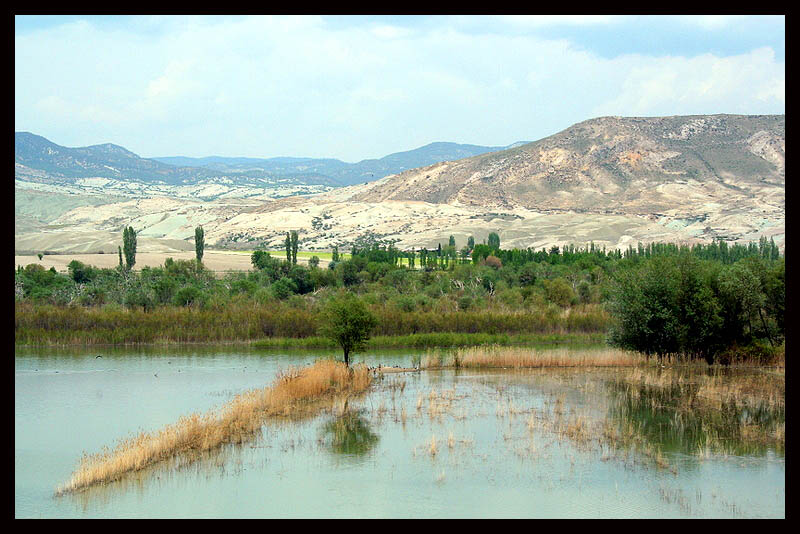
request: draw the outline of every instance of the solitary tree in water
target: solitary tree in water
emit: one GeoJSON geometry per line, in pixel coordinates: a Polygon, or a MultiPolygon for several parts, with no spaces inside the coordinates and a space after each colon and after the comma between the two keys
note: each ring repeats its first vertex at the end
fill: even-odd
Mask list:
{"type": "Polygon", "coordinates": [[[197,263],[201,263],[204,252],[204,231],[201,225],[195,228],[195,243],[197,263]]]}
{"type": "Polygon", "coordinates": [[[133,266],[135,264],[135,260],[137,244],[136,231],[130,226],[129,226],[123,230],[123,250],[126,262],[126,266],[129,271],[133,266]]]}
{"type": "Polygon", "coordinates": [[[349,293],[345,296],[329,301],[322,313],[322,323],[319,333],[336,341],[343,350],[344,354],[344,362],[349,366],[349,355],[363,350],[372,330],[377,324],[377,320],[369,311],[364,303],[356,297],[349,293]]]}

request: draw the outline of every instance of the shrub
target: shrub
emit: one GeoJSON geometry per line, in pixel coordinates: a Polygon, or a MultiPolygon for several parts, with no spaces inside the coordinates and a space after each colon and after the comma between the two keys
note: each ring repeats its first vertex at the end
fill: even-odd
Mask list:
{"type": "Polygon", "coordinates": [[[569,306],[575,296],[571,286],[565,279],[560,277],[553,280],[543,280],[542,282],[546,297],[548,301],[561,307],[564,308],[569,306]]]}
{"type": "Polygon", "coordinates": [[[297,291],[297,287],[294,281],[287,277],[283,277],[270,286],[273,297],[280,300],[284,300],[297,291]]]}
{"type": "Polygon", "coordinates": [[[204,297],[203,293],[198,287],[191,285],[183,287],[176,292],[173,301],[174,304],[180,306],[188,306],[195,303],[202,304],[204,297]]]}

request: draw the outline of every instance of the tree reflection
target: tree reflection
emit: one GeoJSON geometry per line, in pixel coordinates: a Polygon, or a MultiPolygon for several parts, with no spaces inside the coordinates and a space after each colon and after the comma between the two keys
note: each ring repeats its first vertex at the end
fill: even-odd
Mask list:
{"type": "Polygon", "coordinates": [[[379,440],[379,436],[372,431],[367,420],[360,416],[359,412],[348,412],[328,422],[323,426],[322,433],[327,445],[333,453],[351,455],[363,455],[372,450],[379,440]]]}

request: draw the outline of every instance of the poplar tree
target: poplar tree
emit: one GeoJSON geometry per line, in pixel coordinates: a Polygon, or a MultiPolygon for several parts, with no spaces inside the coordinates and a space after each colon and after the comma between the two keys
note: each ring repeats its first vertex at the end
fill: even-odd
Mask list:
{"type": "Polygon", "coordinates": [[[136,231],[130,226],[129,226],[123,230],[123,250],[125,257],[127,270],[131,270],[134,265],[136,260],[135,260],[137,244],[136,231]]]}
{"type": "Polygon", "coordinates": [[[291,263],[296,266],[297,263],[298,239],[298,235],[296,231],[291,231],[290,239],[291,251],[291,263]]]}
{"type": "Polygon", "coordinates": [[[493,248],[498,249],[500,248],[500,240],[499,235],[495,232],[493,232],[488,235],[488,245],[493,248]]]}
{"type": "Polygon", "coordinates": [[[201,264],[204,253],[204,231],[201,225],[195,228],[195,245],[197,262],[201,264]]]}

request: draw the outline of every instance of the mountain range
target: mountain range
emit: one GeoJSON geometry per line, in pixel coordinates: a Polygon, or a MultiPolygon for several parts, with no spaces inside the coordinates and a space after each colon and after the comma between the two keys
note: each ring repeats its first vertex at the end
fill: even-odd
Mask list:
{"type": "Polygon", "coordinates": [[[75,148],[60,146],[41,136],[26,132],[15,132],[15,175],[24,179],[40,180],[49,178],[70,181],[85,178],[101,178],[173,185],[191,185],[204,182],[224,180],[235,185],[271,184],[279,182],[306,185],[322,185],[334,187],[362,183],[413,168],[451,159],[460,159],[507,148],[440,142],[432,143],[416,149],[392,154],[379,159],[368,159],[355,163],[347,163],[336,159],[287,157],[263,158],[219,157],[192,158],[179,156],[169,157],[143,158],[120,146],[109,143],[75,148]]]}
{"type": "MultiPolygon", "coordinates": [[[[186,196],[143,194],[131,200],[114,200],[104,205],[78,206],[56,216],[23,240],[18,222],[16,249],[36,250],[43,232],[61,232],[64,227],[93,233],[97,249],[115,251],[122,226],[130,224],[146,238],[190,245],[196,225],[203,225],[208,246],[250,250],[256,247],[280,248],[287,231],[297,230],[304,250],[323,250],[346,245],[365,232],[396,241],[401,248],[435,247],[453,235],[459,248],[472,236],[479,242],[491,232],[499,233],[503,247],[536,248],[575,243],[621,248],[647,241],[709,242],[713,239],[746,242],[767,235],[783,249],[785,240],[785,115],[696,115],[661,117],[602,117],[583,121],[545,139],[457,159],[447,159],[392,173],[365,183],[320,189],[301,196],[239,195],[226,193],[186,196]]],[[[265,172],[309,171],[334,173],[339,163],[301,158],[274,158],[266,160],[212,158],[200,160],[172,159],[175,169],[201,169],[208,173],[265,172]]],[[[449,144],[435,144],[397,156],[405,161],[424,161],[425,153],[444,156],[449,144]]],[[[396,169],[390,156],[377,160],[365,160],[361,169],[396,169]]]]}

